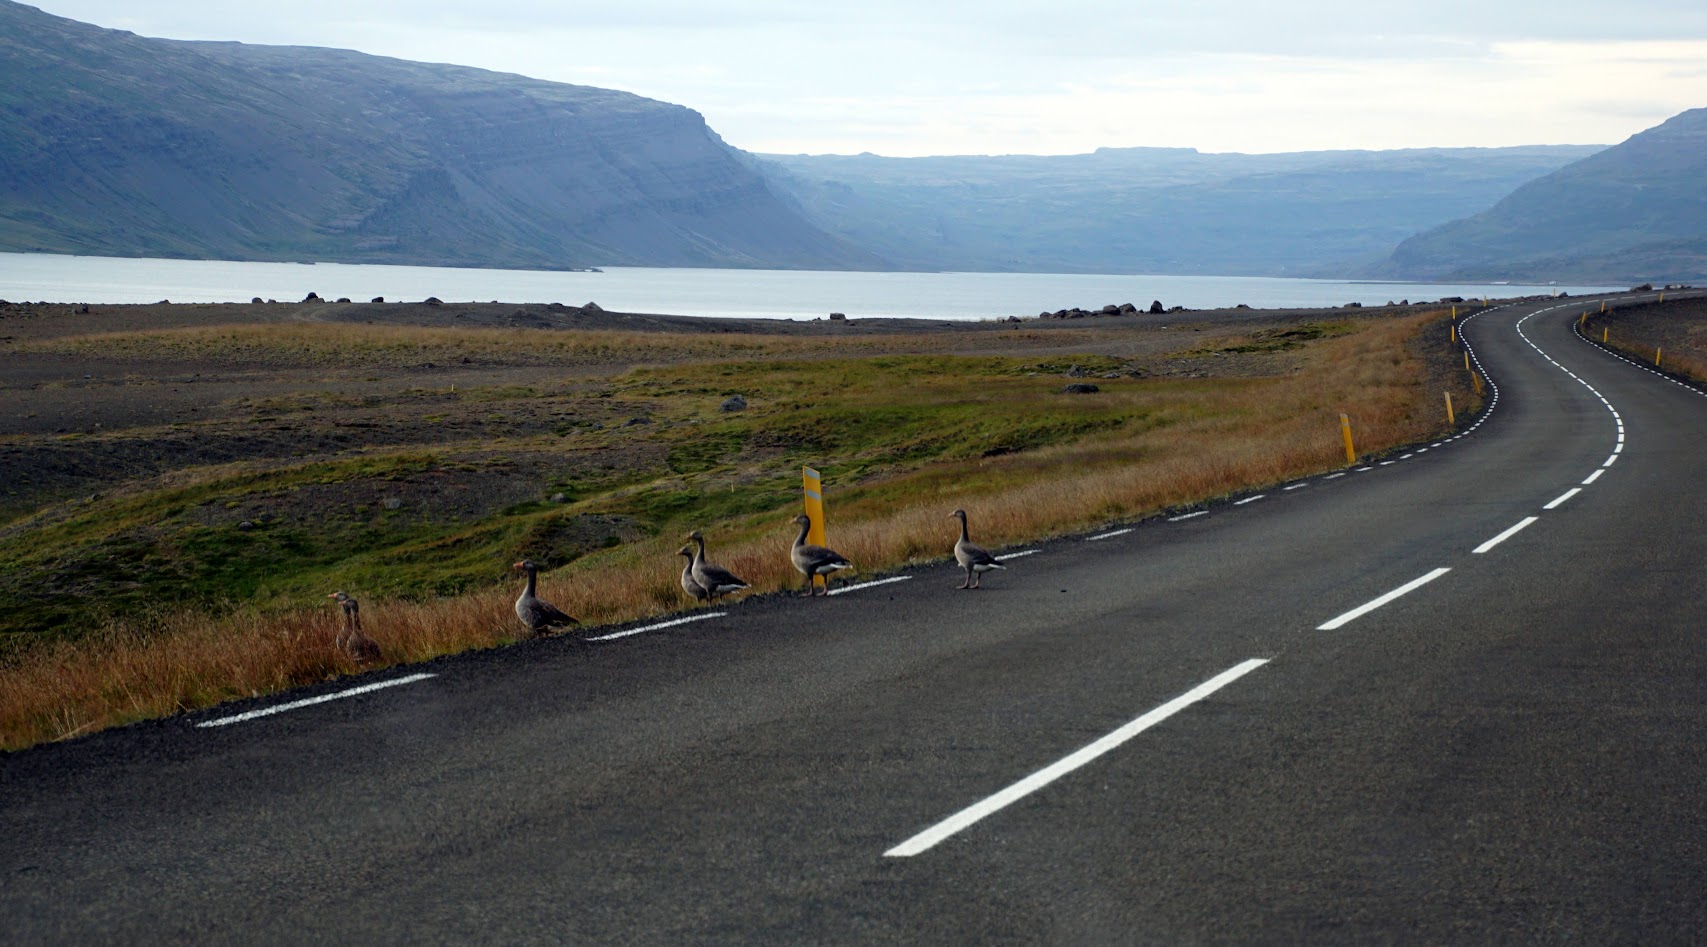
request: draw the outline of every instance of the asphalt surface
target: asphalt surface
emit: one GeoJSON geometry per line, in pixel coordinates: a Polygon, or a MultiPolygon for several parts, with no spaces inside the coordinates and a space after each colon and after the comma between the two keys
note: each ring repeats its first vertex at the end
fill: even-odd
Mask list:
{"type": "Polygon", "coordinates": [[[1707,922],[1707,596],[1707,396],[1626,363],[1573,335],[1582,300],[1499,308],[1469,320],[1464,331],[1500,396],[1474,431],[1392,460],[1219,503],[1188,519],[1158,518],[1035,547],[967,593],[950,563],[825,599],[736,602],[720,616],[596,642],[559,638],[434,662],[0,758],[0,940],[30,943],[691,943],[1694,942],[1707,922]],[[419,673],[434,676],[215,726],[197,725],[419,673]]]}

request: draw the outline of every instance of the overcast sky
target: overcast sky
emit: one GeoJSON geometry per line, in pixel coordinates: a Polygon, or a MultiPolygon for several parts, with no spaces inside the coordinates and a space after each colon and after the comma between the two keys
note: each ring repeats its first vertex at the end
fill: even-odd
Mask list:
{"type": "Polygon", "coordinates": [[[1615,143],[1684,109],[1707,106],[1707,3],[1697,0],[1365,0],[1358,2],[1235,0],[1055,0],[1051,3],[1010,0],[719,0],[567,0],[312,0],[259,4],[233,0],[29,0],[47,12],[147,36],[339,47],[407,59],[454,63],[631,92],[696,108],[728,143],[756,153],[1075,154],[1104,146],[1184,146],[1206,151],[1269,152],[1324,149],[1615,143]]]}

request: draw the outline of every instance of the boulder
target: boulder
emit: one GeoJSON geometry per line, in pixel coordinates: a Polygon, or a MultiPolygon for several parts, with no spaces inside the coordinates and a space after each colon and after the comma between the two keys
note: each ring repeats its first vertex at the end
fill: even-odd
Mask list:
{"type": "Polygon", "coordinates": [[[311,291],[304,297],[303,302],[310,302],[321,301],[321,299],[316,292],[311,291]]]}
{"type": "Polygon", "coordinates": [[[605,311],[596,302],[590,301],[581,307],[584,311],[596,313],[605,311]]]}
{"type": "Polygon", "coordinates": [[[1119,311],[1124,315],[1136,315],[1139,311],[1137,307],[1129,301],[1128,303],[1122,304],[1119,311]]]}
{"type": "Polygon", "coordinates": [[[828,318],[832,321],[845,321],[847,317],[844,313],[836,312],[831,312],[828,318]]]}
{"type": "Polygon", "coordinates": [[[1113,304],[1107,304],[1099,310],[1100,314],[1105,315],[1117,315],[1120,311],[1120,306],[1113,304]]]}
{"type": "Polygon", "coordinates": [[[439,306],[443,304],[439,298],[433,296],[429,296],[423,301],[425,305],[434,306],[439,306]]]}
{"type": "Polygon", "coordinates": [[[251,299],[251,304],[264,304],[265,301],[260,297],[256,296],[251,299]]]}
{"type": "Polygon", "coordinates": [[[736,394],[723,401],[720,407],[720,411],[725,412],[735,412],[747,409],[747,401],[742,395],[736,394]]]}
{"type": "Polygon", "coordinates": [[[376,296],[371,299],[371,303],[377,304],[381,304],[385,302],[385,298],[382,296],[376,296]]]}
{"type": "Polygon", "coordinates": [[[1079,378],[1088,377],[1090,373],[1083,369],[1080,365],[1074,364],[1065,373],[1067,377],[1079,378]]]}
{"type": "Polygon", "coordinates": [[[1065,386],[1062,390],[1063,393],[1078,394],[1085,394],[1096,393],[1101,390],[1097,385],[1089,383],[1073,383],[1065,386]]]}
{"type": "Polygon", "coordinates": [[[1152,314],[1160,314],[1165,311],[1162,303],[1158,300],[1153,300],[1149,307],[1148,312],[1152,314]]]}

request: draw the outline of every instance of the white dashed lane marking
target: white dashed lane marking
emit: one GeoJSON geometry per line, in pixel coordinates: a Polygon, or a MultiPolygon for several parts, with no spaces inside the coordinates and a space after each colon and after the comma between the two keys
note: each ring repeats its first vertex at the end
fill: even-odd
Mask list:
{"type": "Polygon", "coordinates": [[[403,677],[361,686],[330,694],[295,701],[249,712],[198,723],[197,728],[217,727],[246,721],[380,690],[430,679],[437,675],[429,673],[420,673],[403,677]]]}

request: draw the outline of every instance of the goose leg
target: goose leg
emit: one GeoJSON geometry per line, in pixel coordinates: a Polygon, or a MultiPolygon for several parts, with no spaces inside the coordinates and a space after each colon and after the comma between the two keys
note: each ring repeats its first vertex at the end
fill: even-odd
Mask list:
{"type": "Polygon", "coordinates": [[[802,597],[810,597],[815,594],[814,589],[814,578],[811,573],[807,573],[804,577],[803,591],[801,592],[802,597]]]}
{"type": "Polygon", "coordinates": [[[971,581],[972,583],[973,572],[971,568],[967,566],[966,571],[966,577],[962,585],[956,588],[964,590],[972,588],[971,581]]]}

